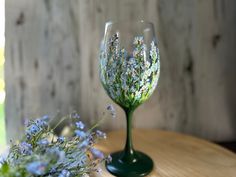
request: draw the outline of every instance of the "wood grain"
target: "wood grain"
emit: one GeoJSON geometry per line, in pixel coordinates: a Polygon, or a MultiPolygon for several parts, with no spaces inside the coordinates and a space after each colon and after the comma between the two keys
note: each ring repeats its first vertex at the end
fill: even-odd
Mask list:
{"type": "MultiPolygon", "coordinates": [[[[136,149],[140,150],[146,153],[151,156],[154,161],[155,165],[155,169],[148,177],[236,177],[236,154],[210,142],[190,136],[172,132],[156,130],[148,130],[140,129],[133,131],[134,142],[136,149]]],[[[108,139],[100,144],[98,147],[105,152],[108,153],[116,151],[122,149],[125,141],[125,135],[124,131],[115,131],[108,134],[108,139]]],[[[107,177],[113,176],[104,171],[100,176],[107,177]]]]}
{"type": "MultiPolygon", "coordinates": [[[[161,74],[158,88],[153,95],[146,103],[139,107],[135,113],[134,126],[142,128],[157,128],[178,131],[217,141],[236,140],[236,108],[236,79],[235,75],[236,55],[235,49],[236,43],[236,0],[218,0],[198,1],[180,0],[176,1],[156,0],[44,0],[37,1],[20,0],[6,0],[6,48],[5,52],[6,58],[5,69],[6,91],[6,123],[8,140],[19,137],[24,119],[47,114],[53,115],[59,110],[63,115],[73,110],[78,110],[81,115],[82,120],[88,124],[92,124],[100,119],[100,115],[108,103],[112,102],[105,93],[100,83],[98,73],[98,64],[99,44],[103,35],[105,21],[128,21],[143,19],[154,23],[159,44],[161,59],[161,74]]],[[[123,128],[125,124],[123,112],[117,106],[117,115],[118,119],[106,122],[101,128],[111,130],[123,128]]]]}

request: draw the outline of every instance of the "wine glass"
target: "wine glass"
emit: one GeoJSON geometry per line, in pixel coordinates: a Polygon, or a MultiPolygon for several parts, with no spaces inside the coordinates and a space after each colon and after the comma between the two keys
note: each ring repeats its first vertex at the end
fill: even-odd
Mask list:
{"type": "Polygon", "coordinates": [[[126,144],[124,150],[111,154],[112,161],[106,163],[106,167],[109,172],[116,176],[129,177],[134,177],[144,176],[150,173],[153,168],[153,160],[145,154],[139,151],[134,150],[132,142],[132,114],[136,108],[150,97],[156,86],[159,78],[160,70],[159,52],[156,41],[153,24],[148,22],[139,21],[137,22],[120,22],[114,23],[110,22],[106,23],[104,37],[101,43],[100,56],[100,78],[102,84],[110,98],[122,108],[126,114],[127,126],[127,133],[126,144]]]}

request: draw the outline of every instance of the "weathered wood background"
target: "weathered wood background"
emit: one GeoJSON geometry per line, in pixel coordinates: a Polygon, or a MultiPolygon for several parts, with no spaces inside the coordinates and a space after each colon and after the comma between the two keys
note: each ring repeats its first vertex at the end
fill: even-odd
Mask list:
{"type": "MultiPolygon", "coordinates": [[[[98,54],[99,44],[103,34],[105,21],[110,21],[144,19],[154,23],[159,41],[161,56],[161,76],[158,88],[152,97],[135,112],[134,127],[157,128],[166,129],[183,132],[218,141],[236,140],[236,48],[236,0],[196,0],[192,1],[186,0],[171,1],[161,0],[39,0],[32,1],[26,0],[6,0],[6,63],[5,68],[6,90],[6,122],[8,139],[18,137],[21,130],[21,126],[24,118],[34,117],[45,114],[55,114],[59,109],[63,115],[74,109],[79,111],[83,120],[90,124],[100,119],[99,115],[111,101],[105,93],[100,83],[98,75],[98,54]]],[[[108,121],[103,125],[103,129],[117,129],[125,127],[124,115],[118,107],[118,119],[108,121]]]]}

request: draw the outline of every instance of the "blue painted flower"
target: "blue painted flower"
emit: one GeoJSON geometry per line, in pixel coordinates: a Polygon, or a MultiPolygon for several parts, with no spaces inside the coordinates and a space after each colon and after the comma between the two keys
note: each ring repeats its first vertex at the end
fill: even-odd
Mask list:
{"type": "Polygon", "coordinates": [[[62,172],[60,173],[58,177],[70,177],[70,172],[67,170],[62,170],[62,172]]]}
{"type": "Polygon", "coordinates": [[[35,175],[44,175],[46,173],[47,167],[48,164],[44,162],[38,161],[34,161],[36,162],[29,163],[26,167],[27,171],[32,174],[35,175]]]}
{"type": "Polygon", "coordinates": [[[82,130],[86,127],[85,126],[84,123],[81,121],[75,123],[77,128],[78,128],[82,130]]]}

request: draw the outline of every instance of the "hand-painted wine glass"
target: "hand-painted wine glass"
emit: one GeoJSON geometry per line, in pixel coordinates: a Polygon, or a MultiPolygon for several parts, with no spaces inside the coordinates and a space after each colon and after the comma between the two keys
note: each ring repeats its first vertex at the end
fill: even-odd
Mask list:
{"type": "Polygon", "coordinates": [[[157,47],[156,39],[154,33],[154,28],[152,23],[141,21],[136,22],[120,22],[116,23],[108,22],[105,26],[105,33],[101,44],[100,57],[100,76],[102,84],[110,98],[122,108],[126,114],[127,124],[127,136],[125,148],[123,151],[116,152],[112,154],[112,162],[106,163],[106,167],[109,172],[116,176],[123,177],[135,177],[144,176],[150,173],[153,168],[153,160],[145,154],[139,151],[134,150],[132,143],[132,114],[136,108],[150,97],[156,87],[159,77],[160,70],[159,51],[157,47]]]}

